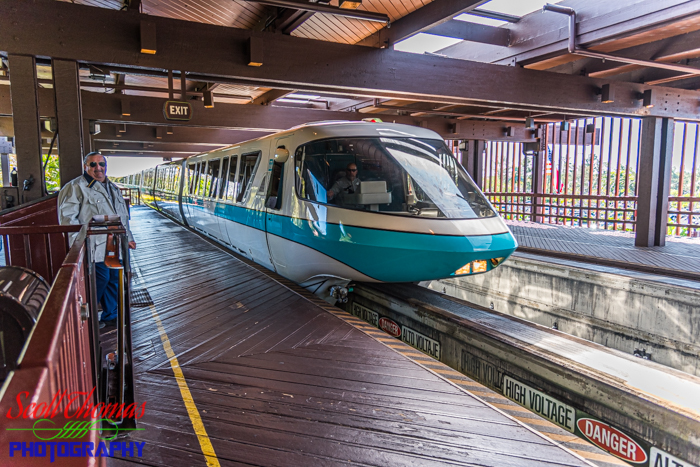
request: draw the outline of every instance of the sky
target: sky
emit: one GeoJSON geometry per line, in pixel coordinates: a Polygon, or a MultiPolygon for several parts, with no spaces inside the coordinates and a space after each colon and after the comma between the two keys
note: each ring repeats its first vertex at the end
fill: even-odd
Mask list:
{"type": "Polygon", "coordinates": [[[164,162],[162,158],[148,157],[132,157],[110,156],[106,156],[108,163],[107,167],[108,171],[107,175],[112,178],[115,178],[132,174],[139,172],[145,169],[153,167],[164,162]]]}

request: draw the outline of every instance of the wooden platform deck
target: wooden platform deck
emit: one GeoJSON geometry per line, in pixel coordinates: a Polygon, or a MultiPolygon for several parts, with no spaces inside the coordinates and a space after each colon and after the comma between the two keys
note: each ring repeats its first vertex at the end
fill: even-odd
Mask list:
{"type": "Polygon", "coordinates": [[[108,465],[123,466],[136,462],[156,466],[243,465],[413,465],[574,466],[589,465],[585,460],[404,355],[400,350],[416,351],[391,338],[375,338],[378,331],[339,311],[276,276],[238,259],[152,211],[135,208],[132,223],[138,247],[134,254],[137,276],[133,285],[139,295],[139,306],[133,310],[133,335],[137,401],[146,402],[146,411],[138,426],[144,430],[130,433],[128,439],[146,443],[142,458],[110,459],[108,465]]]}
{"type": "Polygon", "coordinates": [[[517,221],[506,221],[520,245],[519,251],[536,254],[549,254],[554,253],[565,254],[571,259],[599,262],[612,266],[652,269],[661,274],[665,273],[680,276],[686,273],[689,278],[700,279],[700,238],[667,237],[665,247],[634,247],[634,233],[618,231],[568,227],[559,225],[517,221]]]}

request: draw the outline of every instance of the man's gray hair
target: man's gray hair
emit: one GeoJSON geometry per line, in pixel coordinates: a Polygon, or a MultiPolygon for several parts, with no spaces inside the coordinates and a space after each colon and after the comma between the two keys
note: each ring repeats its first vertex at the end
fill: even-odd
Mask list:
{"type": "Polygon", "coordinates": [[[98,155],[102,156],[106,164],[106,161],[107,163],[105,156],[100,153],[101,152],[95,151],[93,152],[91,152],[85,155],[83,159],[83,164],[84,166],[88,164],[88,159],[89,157],[98,155]]]}

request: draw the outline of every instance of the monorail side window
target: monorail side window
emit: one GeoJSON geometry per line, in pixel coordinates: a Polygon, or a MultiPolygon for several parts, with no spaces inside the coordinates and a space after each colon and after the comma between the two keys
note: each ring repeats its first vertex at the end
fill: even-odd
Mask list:
{"type": "Polygon", "coordinates": [[[259,153],[245,155],[241,156],[241,165],[239,173],[238,188],[238,192],[235,199],[240,202],[247,198],[251,188],[252,182],[257,171],[259,164],[261,153],[259,153]]]}
{"type": "Polygon", "coordinates": [[[229,164],[229,157],[227,156],[222,159],[221,168],[221,172],[219,184],[219,188],[217,194],[218,199],[224,198],[228,178],[229,164]]]}
{"type": "Polygon", "coordinates": [[[202,197],[208,196],[209,190],[211,186],[211,177],[208,170],[208,166],[211,161],[206,161],[208,162],[202,164],[202,168],[201,172],[199,188],[198,195],[202,197]]]}
{"type": "Polygon", "coordinates": [[[173,190],[174,194],[179,192],[180,184],[180,180],[182,169],[181,165],[176,165],[178,166],[174,166],[174,175],[173,186],[173,190]]]}
{"type": "Polygon", "coordinates": [[[225,194],[227,200],[235,200],[237,192],[236,175],[237,168],[238,164],[238,155],[230,156],[230,165],[228,171],[228,182],[226,188],[226,196],[225,194]]]}
{"type": "Polygon", "coordinates": [[[169,167],[168,165],[167,176],[166,186],[165,188],[167,192],[171,192],[173,191],[172,184],[174,174],[173,170],[174,166],[170,165],[169,167]]]}
{"type": "Polygon", "coordinates": [[[195,188],[194,182],[196,171],[196,164],[189,164],[187,167],[187,178],[188,194],[193,195],[194,193],[194,186],[195,188]]]}
{"type": "Polygon", "coordinates": [[[207,170],[208,184],[207,189],[204,194],[206,197],[215,198],[217,194],[220,181],[219,176],[221,161],[220,159],[213,159],[209,161],[207,170]]]}

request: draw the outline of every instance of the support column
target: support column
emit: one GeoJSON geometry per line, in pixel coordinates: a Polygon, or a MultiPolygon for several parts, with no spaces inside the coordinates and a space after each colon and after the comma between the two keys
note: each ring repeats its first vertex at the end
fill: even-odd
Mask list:
{"type": "Polygon", "coordinates": [[[640,143],[640,158],[637,179],[637,217],[635,241],[635,245],[644,247],[665,245],[668,215],[668,199],[670,184],[673,153],[674,125],[674,119],[651,117],[644,117],[642,125],[642,135],[640,143]]]}
{"type": "MultiPolygon", "coordinates": [[[[86,119],[83,122],[83,130],[82,134],[83,138],[83,156],[93,151],[92,138],[90,127],[90,121],[86,119]]],[[[80,172],[82,175],[83,168],[81,159],[81,165],[80,172]]]]}
{"type": "Polygon", "coordinates": [[[2,172],[2,187],[6,187],[10,186],[10,170],[11,172],[9,161],[9,154],[4,152],[0,151],[0,165],[2,172]]]}
{"type": "Polygon", "coordinates": [[[13,116],[19,190],[21,204],[40,198],[43,194],[42,177],[42,155],[40,122],[38,100],[38,91],[35,56],[8,55],[11,84],[10,88],[13,116]],[[23,189],[25,182],[33,178],[33,183],[27,184],[27,190],[23,189]]]}
{"type": "MultiPolygon", "coordinates": [[[[543,223],[543,206],[542,208],[544,189],[547,154],[548,149],[546,144],[547,138],[546,134],[538,140],[539,146],[538,150],[533,157],[532,176],[532,187],[534,195],[532,196],[531,221],[539,223],[543,223]]],[[[547,132],[547,126],[546,124],[539,132],[547,132]]]]}
{"type": "Polygon", "coordinates": [[[465,140],[463,143],[464,148],[462,156],[463,164],[464,167],[480,189],[483,189],[483,167],[484,161],[485,141],[481,140],[465,140]]]}
{"type": "Polygon", "coordinates": [[[52,66],[57,122],[59,135],[58,139],[60,180],[61,186],[82,174],[83,140],[83,122],[77,61],[53,59],[52,66]]]}

